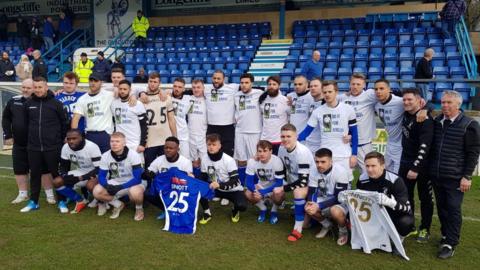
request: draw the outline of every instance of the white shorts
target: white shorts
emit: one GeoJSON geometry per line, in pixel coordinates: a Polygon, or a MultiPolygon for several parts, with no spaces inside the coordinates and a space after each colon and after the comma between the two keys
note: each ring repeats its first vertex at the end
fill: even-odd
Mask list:
{"type": "Polygon", "coordinates": [[[188,157],[190,156],[189,143],[189,142],[184,140],[180,140],[179,151],[180,155],[185,156],[183,157],[188,157]]]}
{"type": "Polygon", "coordinates": [[[342,210],[345,215],[349,214],[348,213],[348,206],[347,206],[343,204],[336,204],[331,206],[320,210],[321,211],[321,215],[326,218],[331,218],[331,214],[330,209],[334,207],[339,209],[342,210]]]}
{"type": "Polygon", "coordinates": [[[199,136],[190,136],[189,145],[189,155],[184,157],[189,157],[191,161],[195,161],[199,159],[203,156],[207,154],[207,150],[206,141],[205,137],[199,136]]]}
{"type": "Polygon", "coordinates": [[[349,178],[350,183],[353,179],[353,173],[351,168],[350,167],[350,158],[348,157],[333,157],[333,159],[332,159],[334,164],[338,164],[342,166],[347,170],[349,177],[349,178]]]}
{"type": "MultiPolygon", "coordinates": [[[[138,186],[139,185],[134,185],[136,186],[133,186],[129,188],[123,189],[116,193],[114,197],[117,199],[118,199],[122,197],[127,196],[128,194],[129,189],[133,187],[138,186]]],[[[147,185],[147,181],[143,180],[142,180],[141,184],[138,184],[143,187],[144,191],[146,189],[147,185]]]]}
{"type": "Polygon", "coordinates": [[[369,143],[358,147],[357,156],[357,166],[360,170],[360,175],[365,172],[366,172],[365,164],[364,160],[365,160],[366,153],[367,154],[373,151],[373,148],[371,143],[369,143]]]}
{"type": "Polygon", "coordinates": [[[246,161],[255,156],[256,154],[256,148],[257,144],[260,139],[260,133],[235,133],[235,142],[234,159],[241,161],[246,161]]]}
{"type": "Polygon", "coordinates": [[[396,174],[398,174],[398,170],[399,170],[402,152],[402,146],[400,145],[391,144],[387,144],[385,155],[385,169],[396,174]]]}

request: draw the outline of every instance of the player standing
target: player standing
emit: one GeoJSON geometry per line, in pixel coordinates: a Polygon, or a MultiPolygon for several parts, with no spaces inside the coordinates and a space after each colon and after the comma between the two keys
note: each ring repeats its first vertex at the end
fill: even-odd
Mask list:
{"type": "Polygon", "coordinates": [[[252,89],[254,79],[253,75],[246,73],[241,76],[240,81],[240,90],[235,95],[235,117],[236,121],[235,132],[235,149],[234,158],[237,160],[238,166],[239,177],[242,184],[245,184],[245,173],[247,161],[255,155],[256,150],[256,146],[260,138],[262,127],[261,113],[260,108],[259,99],[263,92],[263,91],[256,89],[252,89]]]}
{"type": "MultiPolygon", "coordinates": [[[[308,117],[309,118],[315,109],[316,109],[325,103],[323,98],[322,87],[322,82],[320,78],[316,77],[309,81],[310,94],[313,99],[313,103],[310,105],[308,117]]],[[[305,139],[305,144],[311,151],[314,155],[316,151],[321,148],[321,133],[318,126],[314,128],[311,134],[305,139]]]]}
{"type": "Polygon", "coordinates": [[[288,104],[288,100],[280,91],[280,76],[270,76],[267,80],[267,91],[260,97],[260,107],[262,114],[262,123],[263,121],[261,139],[266,140],[271,142],[273,146],[273,153],[277,154],[281,142],[280,129],[283,126],[288,123],[290,108],[288,104]]]}
{"type": "MultiPolygon", "coordinates": [[[[85,94],[84,92],[77,91],[77,88],[79,80],[78,76],[73,72],[66,72],[63,76],[63,91],[55,97],[61,102],[62,102],[68,113],[70,123],[73,117],[76,104],[79,98],[85,94]]],[[[82,116],[78,124],[78,129],[83,132],[85,128],[85,121],[82,116]]]]}
{"type": "Polygon", "coordinates": [[[192,89],[193,95],[190,100],[190,108],[188,112],[188,122],[189,138],[190,160],[192,160],[194,174],[197,179],[201,175],[200,162],[201,162],[200,158],[207,154],[206,138],[207,126],[207,112],[206,101],[204,95],[204,84],[202,80],[192,80],[192,89]]]}
{"type": "Polygon", "coordinates": [[[294,92],[287,94],[287,97],[291,103],[290,123],[291,123],[295,126],[297,130],[303,130],[306,126],[308,120],[310,116],[310,110],[311,106],[314,102],[313,97],[309,94],[308,83],[307,79],[301,75],[295,78],[294,83],[294,92]]]}
{"type": "Polygon", "coordinates": [[[189,146],[189,132],[187,122],[187,115],[191,105],[189,95],[184,95],[185,89],[185,80],[182,78],[175,78],[173,85],[173,93],[172,102],[174,110],[176,125],[177,133],[177,137],[180,142],[180,154],[186,157],[190,155],[189,146]]]}

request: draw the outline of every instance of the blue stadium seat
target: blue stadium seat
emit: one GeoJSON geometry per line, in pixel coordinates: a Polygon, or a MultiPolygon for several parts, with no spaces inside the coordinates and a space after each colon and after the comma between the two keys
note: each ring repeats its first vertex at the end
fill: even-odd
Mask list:
{"type": "Polygon", "coordinates": [[[398,79],[399,75],[399,72],[398,67],[388,67],[388,66],[384,68],[384,77],[388,80],[394,80],[398,79]]]}
{"type": "Polygon", "coordinates": [[[190,70],[183,70],[183,73],[182,71],[183,78],[187,84],[190,84],[193,79],[194,75],[194,71],[190,70]]]}
{"type": "Polygon", "coordinates": [[[338,79],[341,80],[349,80],[351,75],[352,75],[352,71],[351,67],[349,68],[340,67],[339,69],[338,67],[338,73],[337,71],[338,79]]]}
{"type": "Polygon", "coordinates": [[[437,52],[439,53],[435,53],[432,60],[432,66],[435,67],[440,66],[444,66],[445,60],[445,54],[442,52],[437,52]]]}
{"type": "Polygon", "coordinates": [[[195,70],[194,73],[194,79],[198,79],[205,80],[206,74],[207,73],[203,70],[197,69],[199,70],[195,70]]]}
{"type": "Polygon", "coordinates": [[[239,61],[237,57],[227,57],[226,60],[226,69],[231,70],[236,69],[238,66],[238,61],[239,61]]]}
{"type": "Polygon", "coordinates": [[[223,70],[225,66],[226,58],[222,57],[215,57],[214,64],[214,69],[218,70],[220,70],[218,69],[223,70]]]}
{"type": "Polygon", "coordinates": [[[398,50],[398,42],[396,41],[389,40],[385,41],[385,46],[384,44],[385,49],[385,53],[396,53],[398,50]]]}
{"type": "Polygon", "coordinates": [[[461,61],[462,57],[461,54],[455,51],[456,52],[448,52],[446,53],[447,63],[449,67],[457,67],[461,65],[461,61]]]}
{"type": "Polygon", "coordinates": [[[338,82],[338,87],[339,91],[344,92],[348,92],[350,87],[349,83],[347,82],[340,82],[339,84],[338,82]]]}
{"type": "Polygon", "coordinates": [[[458,66],[454,67],[450,67],[450,73],[449,73],[451,78],[466,78],[467,76],[466,70],[465,67],[461,66],[458,66]]]}
{"type": "Polygon", "coordinates": [[[436,78],[448,78],[449,72],[449,71],[448,67],[434,67],[433,70],[433,74],[434,74],[436,78]]]}
{"type": "Polygon", "coordinates": [[[415,73],[415,69],[412,67],[401,67],[400,70],[400,78],[403,79],[413,79],[415,73]]]}
{"type": "Polygon", "coordinates": [[[414,42],[411,40],[400,40],[399,43],[400,53],[412,53],[414,45],[414,42]]]}
{"type": "Polygon", "coordinates": [[[371,80],[377,80],[383,77],[383,72],[381,68],[375,67],[370,67],[368,70],[368,78],[371,80]]]}
{"type": "Polygon", "coordinates": [[[290,82],[293,76],[293,71],[290,69],[282,69],[279,73],[279,75],[281,79],[282,82],[290,82]]]}
{"type": "Polygon", "coordinates": [[[250,58],[245,56],[243,56],[238,58],[239,63],[238,64],[238,69],[245,71],[248,69],[250,61],[250,58]]]}

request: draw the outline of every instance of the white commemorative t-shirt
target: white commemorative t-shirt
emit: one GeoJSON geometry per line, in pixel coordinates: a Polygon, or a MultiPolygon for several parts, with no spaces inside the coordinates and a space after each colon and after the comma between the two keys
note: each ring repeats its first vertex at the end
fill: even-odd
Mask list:
{"type": "Polygon", "coordinates": [[[269,187],[275,184],[275,179],[285,179],[283,163],[279,157],[272,155],[270,160],[266,163],[262,163],[261,161],[257,161],[254,159],[249,159],[247,163],[246,174],[251,175],[256,175],[258,179],[258,184],[264,189],[269,187]]]}
{"type": "Polygon", "coordinates": [[[101,91],[97,94],[92,96],[88,93],[79,98],[76,105],[74,112],[75,113],[82,115],[85,119],[86,126],[85,131],[104,131],[110,134],[113,132],[113,128],[112,113],[110,108],[113,101],[114,97],[113,93],[108,91],[101,91]]]}
{"type": "Polygon", "coordinates": [[[174,110],[176,123],[177,133],[177,138],[182,141],[188,141],[189,137],[189,134],[187,122],[187,115],[191,105],[190,100],[191,96],[187,95],[183,95],[182,99],[177,99],[179,98],[172,97],[172,103],[174,110]]]}
{"type": "Polygon", "coordinates": [[[167,160],[165,155],[161,155],[163,156],[158,157],[152,162],[148,168],[148,170],[157,174],[158,173],[162,173],[173,167],[177,167],[180,170],[188,174],[192,174],[193,169],[192,168],[192,162],[180,154],[178,160],[174,162],[170,162],[167,160]]]}
{"type": "Polygon", "coordinates": [[[198,97],[192,96],[189,102],[190,102],[188,113],[188,126],[190,138],[201,136],[203,139],[206,135],[207,129],[207,111],[206,102],[204,97],[198,97]]]}
{"type": "Polygon", "coordinates": [[[402,136],[402,125],[404,110],[403,103],[403,99],[395,95],[391,94],[391,99],[385,104],[378,102],[375,106],[375,110],[380,119],[384,125],[388,135],[387,144],[401,146],[402,136]]]}
{"type": "Polygon", "coordinates": [[[207,119],[209,125],[221,125],[221,126],[233,124],[235,120],[234,117],[235,110],[234,99],[234,95],[238,90],[239,84],[224,84],[220,89],[216,89],[210,84],[206,84],[205,87],[204,93],[207,106],[207,119]]]}
{"type": "Polygon", "coordinates": [[[286,180],[288,184],[292,183],[298,180],[299,175],[309,175],[311,168],[315,166],[313,156],[310,150],[305,146],[298,141],[294,150],[289,153],[284,146],[280,146],[278,154],[278,157],[282,160],[286,170],[286,180]]]}
{"type": "Polygon", "coordinates": [[[344,167],[338,164],[332,164],[332,169],[325,174],[319,172],[315,165],[311,170],[308,186],[311,187],[316,188],[317,202],[318,204],[328,199],[328,197],[334,195],[335,189],[336,184],[350,184],[349,178],[350,180],[349,174],[344,167]]]}
{"type": "Polygon", "coordinates": [[[146,111],[144,106],[142,102],[137,101],[136,105],[132,107],[125,100],[125,102],[120,99],[115,99],[111,105],[111,109],[113,116],[114,114],[115,130],[118,132],[122,132],[126,138],[126,142],[127,146],[135,148],[139,146],[141,137],[140,120],[146,117],[146,111]]]}
{"type": "Polygon", "coordinates": [[[145,105],[147,121],[147,147],[153,147],[160,146],[165,144],[165,140],[172,135],[171,132],[168,120],[168,112],[173,111],[173,107],[171,97],[167,95],[167,100],[162,102],[157,94],[147,94],[149,102],[145,105]]]}
{"type": "MultiPolygon", "coordinates": [[[[229,181],[229,172],[238,172],[238,169],[235,160],[227,154],[223,153],[222,158],[217,161],[213,161],[206,155],[200,159],[202,160],[201,164],[201,172],[207,174],[211,182],[215,181],[219,183],[223,183],[229,181]]],[[[239,183],[237,186],[231,189],[227,190],[220,190],[223,191],[228,192],[243,191],[243,186],[239,183]]]]}
{"type": "Polygon", "coordinates": [[[351,157],[351,148],[349,143],[344,143],[343,139],[344,135],[347,135],[349,131],[349,127],[356,125],[356,116],[354,110],[351,106],[344,103],[338,102],[336,107],[332,108],[325,104],[314,110],[308,122],[308,125],[314,127],[318,126],[321,131],[321,147],[330,149],[332,151],[333,157],[351,157]]]}
{"type": "Polygon", "coordinates": [[[112,155],[111,149],[103,154],[100,163],[100,169],[108,171],[107,180],[108,178],[108,184],[117,185],[123,184],[127,182],[133,178],[133,168],[141,166],[142,160],[140,155],[135,151],[128,151],[128,155],[124,160],[120,161],[115,160],[112,155]]]}
{"type": "Polygon", "coordinates": [[[341,94],[338,98],[339,101],[350,105],[354,108],[356,115],[358,131],[358,137],[359,145],[370,143],[376,135],[375,107],[377,100],[375,93],[373,89],[368,89],[357,96],[341,94]]]}
{"type": "Polygon", "coordinates": [[[299,133],[306,127],[310,114],[311,105],[315,102],[313,98],[308,91],[300,96],[295,92],[288,93],[286,97],[290,97],[292,101],[290,116],[290,123],[294,125],[299,133]]]}
{"type": "MultiPolygon", "coordinates": [[[[306,138],[305,143],[308,147],[313,146],[315,146],[320,147],[321,143],[321,132],[318,126],[315,126],[313,130],[310,135],[306,138]]],[[[318,101],[314,101],[310,106],[308,117],[308,119],[310,118],[314,110],[321,106],[322,104],[322,100],[318,101]]],[[[313,152],[319,149],[309,149],[313,152]]],[[[302,130],[297,131],[302,133],[302,130]]]]}
{"type": "Polygon", "coordinates": [[[235,109],[236,131],[238,133],[260,133],[262,130],[262,120],[259,101],[259,97],[262,95],[263,91],[258,89],[252,89],[249,93],[245,94],[241,91],[237,91],[235,95],[235,109]]]}
{"type": "Polygon", "coordinates": [[[61,158],[70,161],[70,171],[67,173],[74,176],[79,176],[84,175],[95,169],[95,167],[99,167],[100,160],[102,155],[100,150],[98,146],[94,143],[88,140],[85,140],[85,145],[81,150],[75,151],[70,148],[68,144],[64,144],[61,151],[61,158]]]}
{"type": "Polygon", "coordinates": [[[263,140],[267,140],[271,142],[280,142],[280,131],[282,126],[288,123],[290,108],[288,105],[288,99],[280,93],[275,97],[267,96],[263,103],[260,106],[262,114],[263,125],[262,129],[261,138],[263,140]]]}

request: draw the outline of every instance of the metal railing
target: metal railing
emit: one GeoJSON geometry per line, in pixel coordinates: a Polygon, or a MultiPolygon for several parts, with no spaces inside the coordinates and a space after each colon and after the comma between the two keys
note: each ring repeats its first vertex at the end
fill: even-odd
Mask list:
{"type": "Polygon", "coordinates": [[[131,40],[134,35],[131,25],[129,25],[129,27],[124,30],[108,43],[108,46],[103,50],[106,51],[111,48],[114,48],[114,50],[110,55],[106,56],[107,60],[111,59],[112,56],[116,58],[117,57],[122,55],[119,55],[119,50],[127,45],[127,46],[131,44],[131,40]]]}
{"type": "Polygon", "coordinates": [[[463,62],[467,71],[467,75],[469,79],[476,78],[478,75],[478,67],[468,30],[468,29],[465,23],[464,17],[462,16],[459,22],[456,24],[455,31],[456,38],[459,45],[460,53],[462,54],[463,62]]]}

